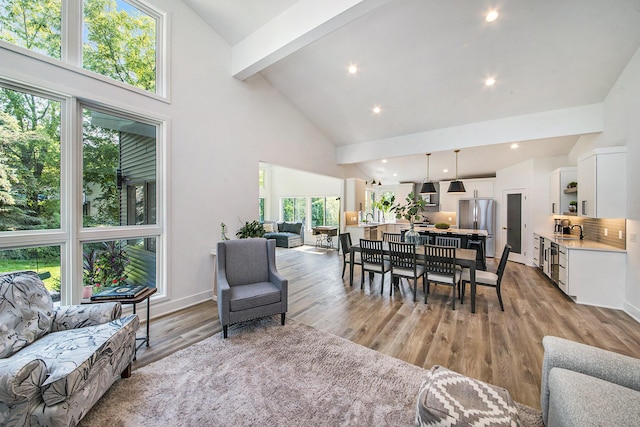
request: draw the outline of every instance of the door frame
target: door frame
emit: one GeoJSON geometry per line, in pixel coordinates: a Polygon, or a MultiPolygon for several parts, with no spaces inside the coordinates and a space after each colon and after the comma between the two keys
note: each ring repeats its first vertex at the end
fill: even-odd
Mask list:
{"type": "Polygon", "coordinates": [[[526,188],[516,188],[514,189],[507,189],[503,190],[502,195],[501,222],[502,226],[501,230],[501,240],[505,245],[507,242],[507,230],[506,226],[507,222],[507,196],[511,194],[522,194],[521,225],[521,248],[524,253],[514,253],[512,250],[509,255],[509,260],[527,265],[527,259],[529,256],[528,215],[528,193],[526,188]]]}

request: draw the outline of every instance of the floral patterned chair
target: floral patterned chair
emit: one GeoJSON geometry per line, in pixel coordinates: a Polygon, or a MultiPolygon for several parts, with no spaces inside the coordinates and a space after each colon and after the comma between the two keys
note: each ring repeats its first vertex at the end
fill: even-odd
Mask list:
{"type": "Polygon", "coordinates": [[[135,350],[135,336],[139,321],[136,314],[121,318],[121,304],[115,303],[54,307],[51,297],[36,272],[26,271],[0,274],[0,425],[15,426],[45,425],[50,426],[75,426],[118,377],[129,377],[135,350]]]}

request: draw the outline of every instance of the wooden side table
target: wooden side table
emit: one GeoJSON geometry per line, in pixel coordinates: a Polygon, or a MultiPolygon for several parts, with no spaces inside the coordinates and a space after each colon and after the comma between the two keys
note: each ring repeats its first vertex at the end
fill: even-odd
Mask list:
{"type": "MultiPolygon", "coordinates": [[[[143,337],[136,337],[136,342],[140,342],[136,346],[136,351],[145,344],[148,348],[150,344],[149,337],[150,339],[150,297],[157,292],[157,288],[153,287],[149,287],[143,292],[135,298],[119,298],[99,300],[93,301],[89,299],[85,299],[81,300],[81,304],[90,304],[110,302],[118,302],[122,304],[129,304],[133,305],[133,314],[136,314],[136,308],[137,304],[146,301],[146,335],[143,337]]],[[[136,360],[136,356],[134,354],[134,360],[136,360]]]]}

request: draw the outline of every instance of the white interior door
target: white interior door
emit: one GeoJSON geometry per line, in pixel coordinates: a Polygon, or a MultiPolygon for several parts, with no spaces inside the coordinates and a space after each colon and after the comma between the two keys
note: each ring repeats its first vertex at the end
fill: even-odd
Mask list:
{"type": "MultiPolygon", "coordinates": [[[[527,218],[526,214],[527,197],[526,190],[522,189],[503,190],[501,219],[502,225],[502,241],[512,246],[508,260],[526,264],[528,243],[527,234],[527,218]]],[[[496,248],[496,256],[500,255],[502,250],[501,248],[496,248]]]]}

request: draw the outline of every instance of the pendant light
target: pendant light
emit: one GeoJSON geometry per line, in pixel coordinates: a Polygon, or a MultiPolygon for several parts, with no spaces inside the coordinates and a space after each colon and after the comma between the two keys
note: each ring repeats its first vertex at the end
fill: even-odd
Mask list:
{"type": "Polygon", "coordinates": [[[429,162],[431,153],[427,153],[429,154],[426,154],[427,158],[427,172],[426,181],[423,182],[421,188],[420,193],[427,194],[433,194],[437,193],[434,183],[430,181],[429,176],[429,162]]]}
{"type": "Polygon", "coordinates": [[[455,180],[451,182],[448,189],[448,193],[457,193],[466,192],[463,182],[460,180],[458,180],[458,154],[460,150],[454,150],[456,158],[455,175],[455,180]]]}

